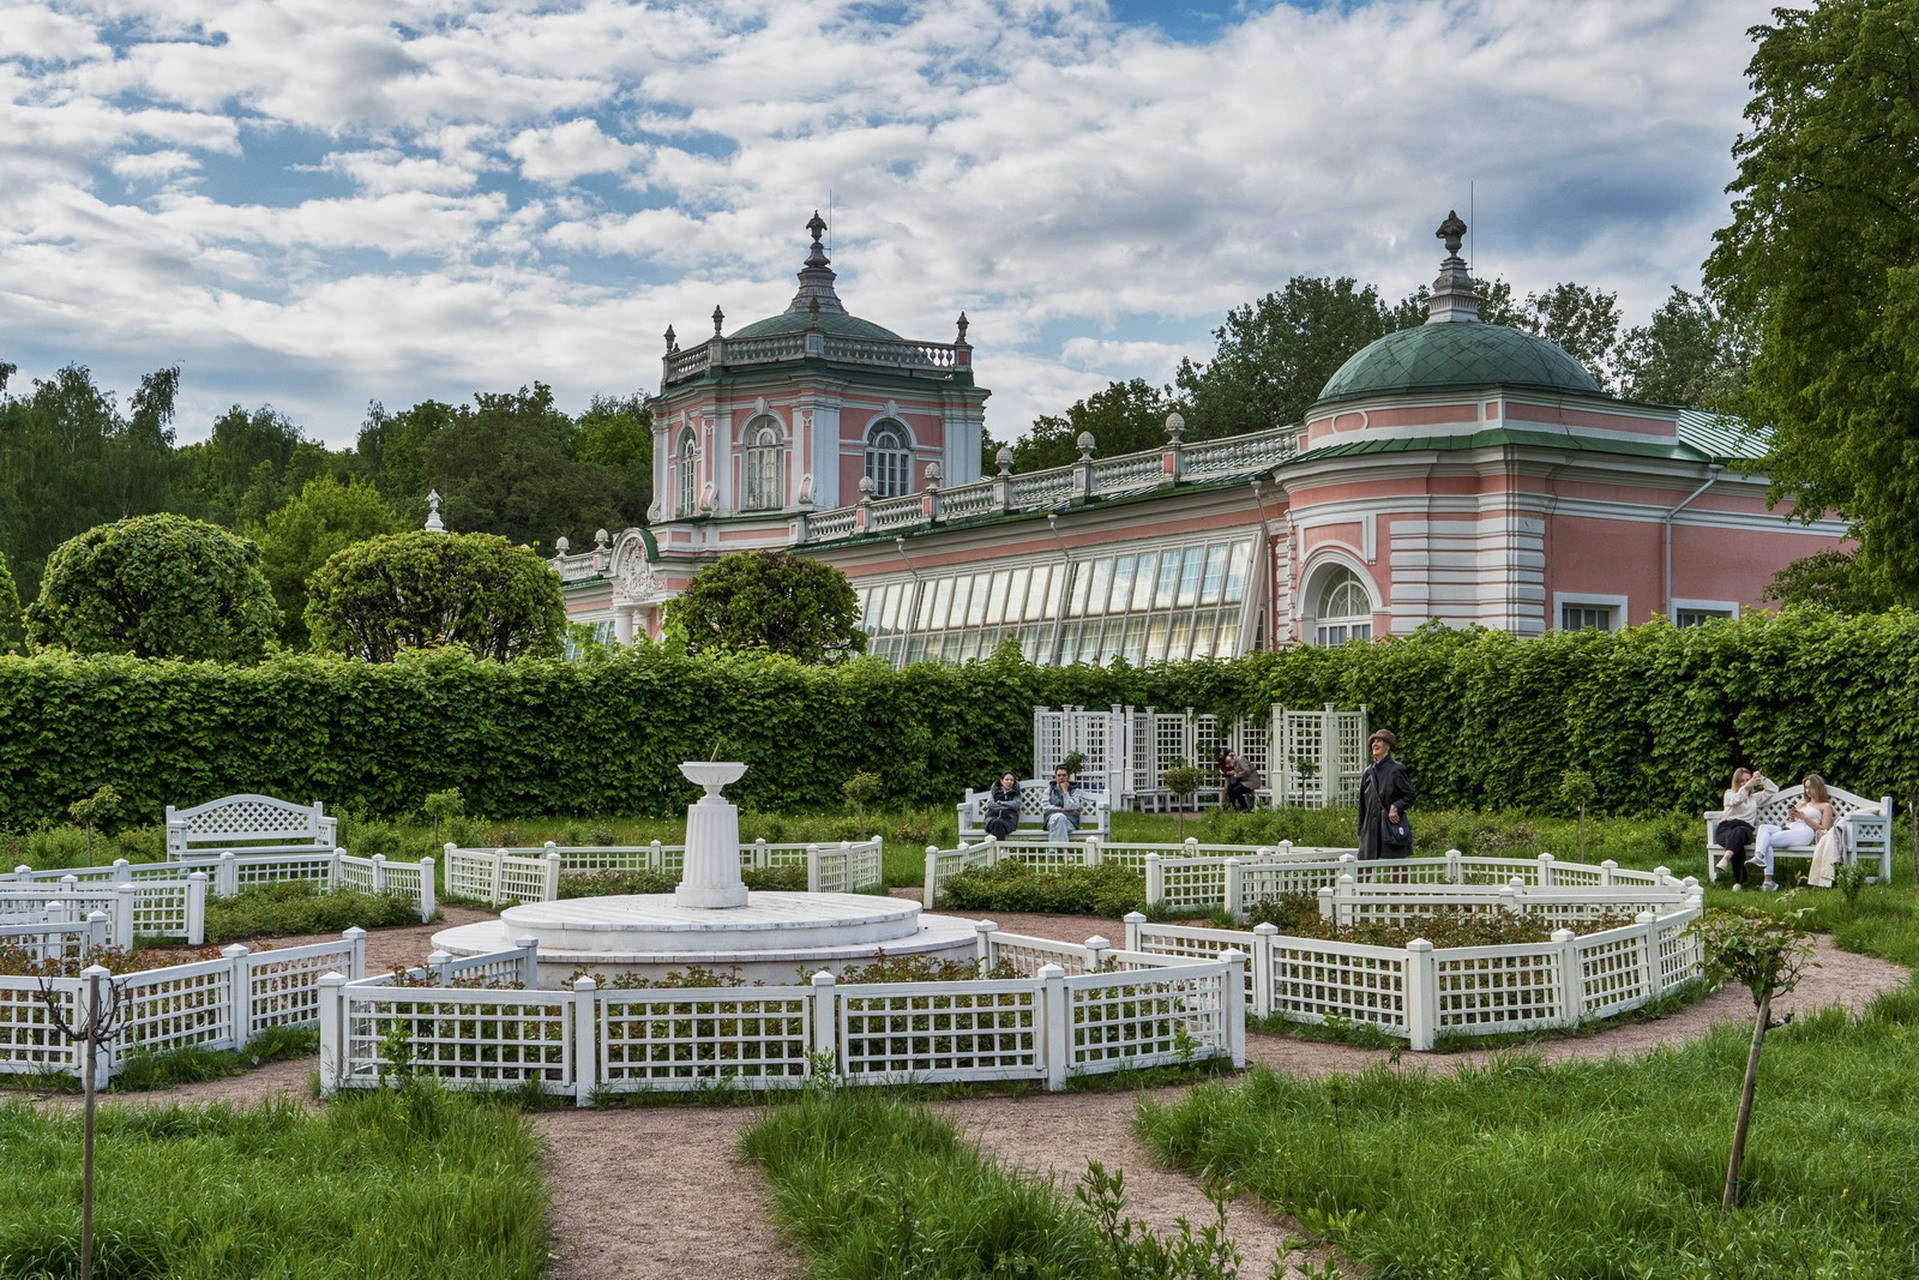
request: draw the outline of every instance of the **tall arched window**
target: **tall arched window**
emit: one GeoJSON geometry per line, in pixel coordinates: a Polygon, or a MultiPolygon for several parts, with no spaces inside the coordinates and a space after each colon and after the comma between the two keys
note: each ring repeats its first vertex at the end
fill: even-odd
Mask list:
{"type": "Polygon", "coordinates": [[[775,510],[783,506],[780,459],[781,432],[777,424],[771,420],[763,419],[749,426],[746,436],[744,487],[744,510],[775,510]]]}
{"type": "Polygon", "coordinates": [[[1372,605],[1370,596],[1357,574],[1343,566],[1325,572],[1314,598],[1314,642],[1320,645],[1334,645],[1353,639],[1370,639],[1372,635],[1372,605]]]}
{"type": "Polygon", "coordinates": [[[905,495],[911,491],[911,474],[912,456],[905,428],[897,422],[886,420],[874,424],[867,434],[864,459],[864,475],[873,481],[873,496],[877,498],[905,495]]]}
{"type": "Polygon", "coordinates": [[[675,461],[675,491],[676,497],[675,514],[680,518],[686,518],[696,514],[695,504],[698,451],[694,433],[690,429],[683,432],[675,461]]]}

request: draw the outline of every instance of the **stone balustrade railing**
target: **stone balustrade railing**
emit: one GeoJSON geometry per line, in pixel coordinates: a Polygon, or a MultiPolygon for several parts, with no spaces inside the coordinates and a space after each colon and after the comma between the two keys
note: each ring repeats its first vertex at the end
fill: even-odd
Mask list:
{"type": "Polygon", "coordinates": [[[864,365],[941,377],[970,369],[970,347],[961,345],[854,337],[809,330],[758,337],[728,339],[718,336],[689,349],[669,351],[664,359],[663,383],[671,385],[691,379],[716,366],[739,367],[820,358],[843,364],[864,365]]]}

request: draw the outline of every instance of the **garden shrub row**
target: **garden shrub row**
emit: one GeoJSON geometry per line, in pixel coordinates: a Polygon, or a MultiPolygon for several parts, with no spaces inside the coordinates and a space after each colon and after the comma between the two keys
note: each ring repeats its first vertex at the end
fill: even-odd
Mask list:
{"type": "Polygon", "coordinates": [[[247,667],[59,655],[0,658],[0,829],[21,830],[67,820],[67,806],[111,782],[126,799],[121,824],[153,823],[165,803],[193,804],[234,791],[261,791],[370,816],[416,812],[428,793],[459,787],[470,812],[500,817],[675,814],[697,793],[676,771],[680,760],[728,756],[752,766],[729,793],[748,809],[806,812],[840,807],[839,783],[861,769],[880,773],[887,796],[904,803],[941,804],[1005,767],[1029,768],[1032,706],[1123,704],[1258,714],[1271,704],[1369,706],[1372,724],[1396,729],[1425,807],[1548,809],[1567,767],[1591,771],[1601,813],[1649,813],[1705,807],[1740,760],[1783,779],[1809,769],[1865,794],[1919,794],[1919,723],[1910,691],[1919,685],[1919,616],[1908,612],[1847,618],[1802,611],[1679,630],[1658,622],[1619,633],[1553,633],[1539,639],[1430,627],[1404,640],[1256,653],[1240,660],[1153,667],[1033,667],[1005,649],[984,662],[893,669],[873,659],[827,669],[764,656],[690,658],[642,645],[598,661],[485,663],[452,651],[414,653],[387,665],[294,655],[247,667]]]}

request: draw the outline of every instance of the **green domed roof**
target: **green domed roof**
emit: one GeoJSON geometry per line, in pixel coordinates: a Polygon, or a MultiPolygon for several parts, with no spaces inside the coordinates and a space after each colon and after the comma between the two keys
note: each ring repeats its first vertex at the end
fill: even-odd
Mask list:
{"type": "MultiPolygon", "coordinates": [[[[848,337],[901,341],[898,335],[876,324],[844,312],[833,312],[822,309],[817,316],[819,328],[826,333],[848,337]]],[[[753,322],[728,335],[729,340],[803,332],[811,326],[814,317],[806,311],[790,310],[783,313],[753,322]]]]}
{"type": "Polygon", "coordinates": [[[1588,371],[1562,348],[1545,339],[1514,328],[1469,320],[1461,322],[1431,322],[1379,338],[1348,359],[1324,386],[1317,404],[1383,393],[1459,390],[1497,385],[1590,395],[1604,394],[1588,371]]]}

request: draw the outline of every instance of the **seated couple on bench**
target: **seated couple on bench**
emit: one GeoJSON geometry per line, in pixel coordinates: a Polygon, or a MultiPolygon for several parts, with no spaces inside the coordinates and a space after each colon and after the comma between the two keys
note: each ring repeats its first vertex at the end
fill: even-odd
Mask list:
{"type": "Polygon", "coordinates": [[[1811,883],[1831,884],[1831,862],[1843,859],[1843,831],[1828,786],[1818,774],[1807,774],[1800,785],[1801,798],[1784,809],[1785,823],[1759,822],[1762,810],[1782,789],[1763,775],[1742,767],[1735,771],[1714,828],[1714,842],[1726,851],[1713,870],[1731,870],[1735,892],[1746,887],[1748,862],[1756,858],[1763,867],[1762,891],[1776,891],[1775,860],[1777,851],[1810,846],[1816,849],[1826,840],[1830,850],[1823,858],[1816,853],[1811,883]]]}
{"type": "MultiPolygon", "coordinates": [[[[1080,789],[1072,784],[1070,771],[1058,767],[1048,788],[1039,815],[1048,840],[1057,843],[1067,843],[1089,815],[1090,806],[1080,789]]],[[[1001,775],[982,799],[969,792],[968,801],[977,800],[985,833],[1003,841],[1013,836],[1021,823],[1024,799],[1021,783],[1010,770],[1001,775]]],[[[966,834],[965,804],[962,804],[961,835],[966,834]]]]}

